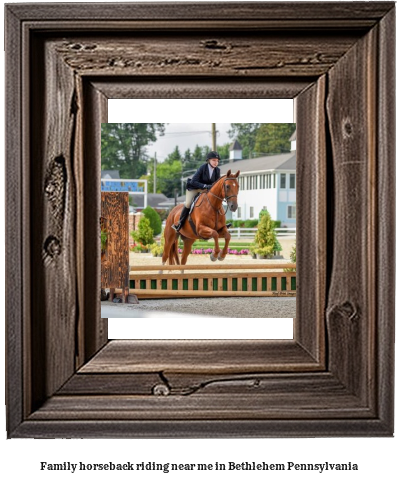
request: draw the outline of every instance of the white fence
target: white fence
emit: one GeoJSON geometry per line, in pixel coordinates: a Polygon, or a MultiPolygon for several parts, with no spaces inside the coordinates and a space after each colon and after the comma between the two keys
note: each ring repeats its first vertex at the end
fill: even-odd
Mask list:
{"type": "MultiPolygon", "coordinates": [[[[234,228],[230,227],[229,231],[232,237],[236,239],[253,239],[258,228],[234,228]]],[[[276,228],[277,237],[296,237],[296,228],[276,228]]]]}

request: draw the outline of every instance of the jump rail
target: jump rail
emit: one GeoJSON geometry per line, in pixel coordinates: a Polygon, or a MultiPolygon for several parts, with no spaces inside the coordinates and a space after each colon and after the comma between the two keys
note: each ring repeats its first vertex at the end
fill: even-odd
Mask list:
{"type": "Polygon", "coordinates": [[[130,293],[136,295],[141,299],[156,299],[176,297],[213,297],[254,296],[296,297],[296,264],[291,263],[279,264],[263,263],[265,264],[200,265],[183,265],[169,266],[150,265],[130,268],[130,293]],[[174,273],[164,271],[191,271],[174,273]],[[240,272],[231,272],[235,270],[240,272]]]}

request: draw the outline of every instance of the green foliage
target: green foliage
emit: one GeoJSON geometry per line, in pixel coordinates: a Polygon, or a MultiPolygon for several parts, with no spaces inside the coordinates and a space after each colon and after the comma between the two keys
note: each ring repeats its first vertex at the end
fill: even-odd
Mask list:
{"type": "Polygon", "coordinates": [[[150,220],[145,217],[141,217],[139,222],[137,231],[132,231],[131,234],[134,240],[138,242],[144,246],[154,243],[153,234],[153,230],[150,225],[150,220]]]}
{"type": "Polygon", "coordinates": [[[177,145],[174,150],[165,158],[164,163],[172,163],[175,161],[182,161],[183,158],[182,157],[179,149],[177,145]]]}
{"type": "Polygon", "coordinates": [[[101,250],[104,251],[106,250],[106,244],[108,236],[108,234],[105,230],[101,230],[101,250]]]}
{"type": "Polygon", "coordinates": [[[243,151],[242,153],[243,159],[247,159],[251,157],[255,149],[256,138],[259,127],[263,124],[255,123],[232,123],[231,126],[232,127],[228,134],[231,140],[238,140],[238,141],[242,147],[243,151]]]}
{"type": "Polygon", "coordinates": [[[157,141],[157,135],[163,135],[165,127],[164,123],[103,123],[101,126],[101,166],[102,170],[109,169],[119,170],[121,178],[130,179],[138,179],[142,175],[147,173],[147,164],[146,146],[151,142],[157,141]]]}
{"type": "Polygon", "coordinates": [[[162,224],[161,219],[159,215],[152,207],[148,206],[142,211],[142,214],[150,221],[150,225],[153,231],[154,236],[155,235],[159,235],[162,231],[162,224]]]}
{"type": "Polygon", "coordinates": [[[292,123],[269,123],[267,124],[262,124],[256,134],[255,151],[256,153],[269,154],[276,154],[285,152],[289,152],[291,148],[291,144],[289,140],[295,130],[296,124],[292,123]]]}
{"type": "Polygon", "coordinates": [[[296,263],[296,241],[292,248],[290,255],[291,262],[296,263]]]}
{"type": "Polygon", "coordinates": [[[266,210],[262,210],[264,211],[261,217],[255,237],[254,242],[254,250],[261,255],[272,256],[276,245],[277,239],[273,224],[269,212],[266,210]]]}
{"type": "Polygon", "coordinates": [[[259,221],[256,219],[252,219],[254,220],[248,220],[244,221],[243,226],[245,228],[253,228],[257,226],[259,221]]]}
{"type": "Polygon", "coordinates": [[[159,243],[157,242],[150,246],[150,250],[153,256],[162,256],[164,248],[165,242],[164,233],[163,231],[159,243]]]}
{"type": "Polygon", "coordinates": [[[182,163],[180,160],[176,160],[172,162],[165,162],[157,165],[157,192],[163,193],[168,197],[174,197],[175,189],[180,195],[181,189],[182,163]]]}

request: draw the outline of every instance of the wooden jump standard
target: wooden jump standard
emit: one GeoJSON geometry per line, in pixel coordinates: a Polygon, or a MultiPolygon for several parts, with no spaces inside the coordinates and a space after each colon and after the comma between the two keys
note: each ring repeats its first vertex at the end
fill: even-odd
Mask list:
{"type": "Polygon", "coordinates": [[[201,265],[169,266],[150,265],[130,268],[130,293],[136,295],[141,299],[156,299],[176,297],[219,297],[242,296],[253,296],[296,297],[296,264],[290,263],[279,264],[273,263],[264,263],[262,264],[244,264],[223,265],[217,264],[201,265]],[[292,269],[292,272],[287,272],[282,269],[292,269]],[[169,271],[178,271],[177,273],[169,271]]]}

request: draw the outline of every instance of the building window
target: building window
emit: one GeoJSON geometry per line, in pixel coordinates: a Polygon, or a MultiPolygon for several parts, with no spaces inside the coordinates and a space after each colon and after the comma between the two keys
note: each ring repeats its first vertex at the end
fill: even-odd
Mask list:
{"type": "Polygon", "coordinates": [[[237,219],[241,219],[241,207],[238,207],[237,214],[237,219]]]}
{"type": "Polygon", "coordinates": [[[258,189],[258,177],[256,176],[254,176],[254,189],[258,189]]]}
{"type": "Polygon", "coordinates": [[[290,189],[295,189],[295,174],[290,174],[290,189]]]}
{"type": "Polygon", "coordinates": [[[273,174],[273,188],[276,188],[276,174],[273,174]]]}
{"type": "Polygon", "coordinates": [[[250,218],[254,218],[254,207],[250,207],[250,218]]]}
{"type": "Polygon", "coordinates": [[[282,189],[286,189],[286,174],[281,174],[280,179],[280,188],[282,189]]]}
{"type": "Polygon", "coordinates": [[[287,209],[287,213],[288,219],[295,219],[296,217],[296,205],[288,205],[287,209]]]}

